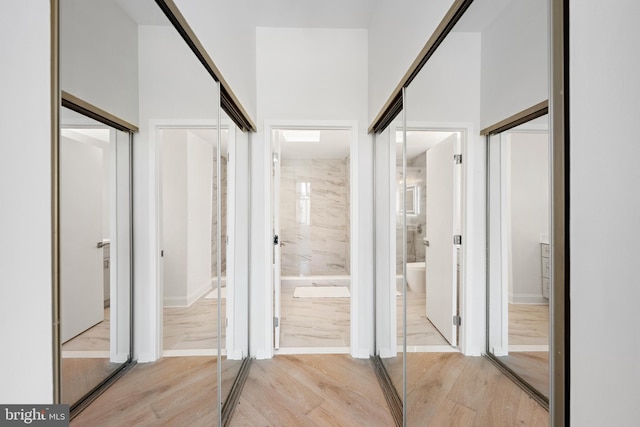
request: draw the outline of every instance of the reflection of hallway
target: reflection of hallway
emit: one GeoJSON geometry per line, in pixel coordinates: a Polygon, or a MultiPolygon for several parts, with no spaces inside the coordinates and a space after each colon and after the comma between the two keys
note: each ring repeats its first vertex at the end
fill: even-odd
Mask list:
{"type": "MultiPolygon", "coordinates": [[[[523,425],[530,426],[547,426],[549,413],[517,385],[502,373],[489,361],[483,357],[467,357],[457,353],[407,353],[407,370],[412,373],[407,379],[407,404],[409,425],[507,426],[523,425]]],[[[394,384],[402,384],[402,353],[396,359],[383,359],[386,367],[394,384]]]]}
{"type": "MultiPolygon", "coordinates": [[[[272,359],[254,361],[230,425],[349,425],[390,426],[394,423],[369,361],[354,359],[347,355],[308,355],[288,356],[278,355],[272,359]]],[[[407,358],[412,371],[421,373],[408,378],[408,404],[410,425],[510,426],[514,425],[543,426],[548,425],[548,412],[484,358],[463,356],[455,353],[410,353],[407,358]]],[[[154,425],[174,425],[207,426],[215,424],[215,360],[207,357],[167,358],[154,363],[136,366],[71,422],[71,426],[154,425]]],[[[403,359],[399,357],[393,362],[401,365],[403,359]]]]}
{"type": "Polygon", "coordinates": [[[61,369],[62,379],[62,402],[75,402],[91,390],[119,366],[119,363],[110,363],[110,308],[106,307],[104,311],[104,320],[63,344],[62,349],[61,369]]]}
{"type": "MultiPolygon", "coordinates": [[[[217,351],[217,312],[218,308],[217,299],[205,299],[206,294],[188,307],[164,307],[163,312],[163,350],[213,350],[217,351]]],[[[225,315],[226,299],[221,299],[222,309],[221,313],[223,320],[225,315]]],[[[224,343],[226,327],[220,331],[220,338],[224,343]]]]}
{"type": "Polygon", "coordinates": [[[350,347],[350,298],[293,298],[294,287],[283,286],[281,297],[281,326],[280,330],[281,336],[280,347],[350,347]]]}
{"type": "MultiPolygon", "coordinates": [[[[407,293],[407,346],[423,346],[444,345],[448,346],[449,344],[428,319],[426,315],[426,295],[422,295],[411,292],[407,293]]],[[[402,308],[403,300],[402,295],[396,296],[397,316],[397,325],[398,347],[402,346],[403,329],[402,324],[402,308]]]]}
{"type": "Polygon", "coordinates": [[[509,304],[509,343],[510,351],[513,351],[511,346],[527,346],[529,345],[542,346],[549,344],[549,306],[542,304],[509,304]]]}

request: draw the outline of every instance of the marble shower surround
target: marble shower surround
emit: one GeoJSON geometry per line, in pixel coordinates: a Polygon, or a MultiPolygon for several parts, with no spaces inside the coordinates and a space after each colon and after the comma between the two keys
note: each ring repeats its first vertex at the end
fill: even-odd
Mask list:
{"type": "Polygon", "coordinates": [[[283,159],[281,167],[280,219],[282,250],[282,276],[337,275],[349,274],[349,253],[350,249],[349,232],[349,176],[348,159],[283,159]]]}
{"type": "MultiPolygon", "coordinates": [[[[407,186],[418,185],[420,192],[420,212],[418,216],[407,216],[407,240],[406,245],[408,263],[425,261],[426,253],[426,249],[423,244],[423,238],[426,232],[426,196],[426,151],[412,159],[408,159],[407,164],[407,186]],[[418,232],[418,225],[420,225],[422,231],[418,232]]],[[[402,216],[398,215],[396,223],[396,274],[402,274],[402,216]]],[[[399,183],[402,177],[402,170],[401,166],[397,166],[397,171],[396,175],[399,183]]]]}
{"type": "MultiPolygon", "coordinates": [[[[212,222],[211,245],[211,273],[212,277],[217,277],[217,205],[218,201],[217,180],[217,155],[214,147],[213,166],[213,172],[212,177],[213,181],[212,188],[212,222]]],[[[222,232],[221,241],[221,260],[222,268],[221,270],[223,277],[226,272],[226,256],[227,214],[227,160],[223,155],[221,158],[221,185],[222,189],[221,196],[221,228],[222,232]]]]}

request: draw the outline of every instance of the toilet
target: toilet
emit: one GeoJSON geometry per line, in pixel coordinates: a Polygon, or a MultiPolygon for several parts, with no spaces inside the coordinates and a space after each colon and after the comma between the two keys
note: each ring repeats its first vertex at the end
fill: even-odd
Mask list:
{"type": "Polygon", "coordinates": [[[425,262],[415,262],[413,263],[407,263],[406,268],[407,280],[407,284],[410,291],[417,294],[426,294],[425,262]]]}

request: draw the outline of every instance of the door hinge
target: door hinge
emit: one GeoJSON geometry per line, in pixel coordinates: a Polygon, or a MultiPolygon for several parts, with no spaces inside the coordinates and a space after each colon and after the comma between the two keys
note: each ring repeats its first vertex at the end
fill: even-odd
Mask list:
{"type": "Polygon", "coordinates": [[[276,235],[274,235],[273,240],[273,245],[278,245],[279,243],[279,237],[276,233],[276,235]]]}
{"type": "Polygon", "coordinates": [[[163,257],[164,257],[164,250],[161,250],[161,252],[160,256],[163,257]]]}
{"type": "Polygon", "coordinates": [[[462,164],[462,155],[460,154],[455,154],[454,157],[454,164],[462,164]]]}
{"type": "Polygon", "coordinates": [[[225,318],[225,328],[228,328],[229,324],[229,319],[227,318],[225,318]]]}
{"type": "Polygon", "coordinates": [[[273,323],[274,327],[278,327],[279,325],[279,319],[278,317],[274,317],[273,319],[273,323]]]}
{"type": "Polygon", "coordinates": [[[228,245],[229,243],[229,237],[227,234],[225,237],[225,244],[228,245]]]}
{"type": "Polygon", "coordinates": [[[454,315],[453,318],[453,325],[456,326],[461,326],[461,316],[457,315],[454,315]]]}
{"type": "Polygon", "coordinates": [[[453,244],[456,245],[461,245],[462,243],[462,236],[460,235],[454,235],[453,238],[453,244]]]}

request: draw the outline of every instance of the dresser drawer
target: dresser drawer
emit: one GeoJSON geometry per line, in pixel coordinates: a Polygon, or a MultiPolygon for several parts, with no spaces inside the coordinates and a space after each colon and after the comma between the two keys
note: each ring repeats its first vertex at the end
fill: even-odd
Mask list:
{"type": "Polygon", "coordinates": [[[547,257],[548,259],[550,251],[549,244],[547,244],[541,243],[541,253],[542,257],[547,257]]]}
{"type": "Polygon", "coordinates": [[[550,263],[549,258],[542,258],[542,277],[545,278],[549,278],[550,276],[550,263]]]}

